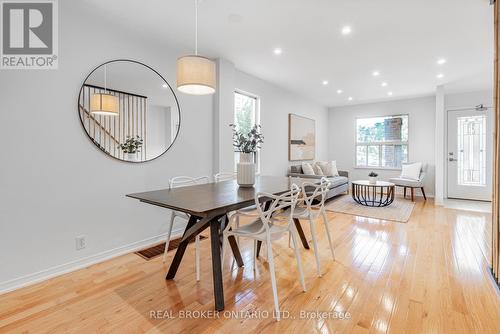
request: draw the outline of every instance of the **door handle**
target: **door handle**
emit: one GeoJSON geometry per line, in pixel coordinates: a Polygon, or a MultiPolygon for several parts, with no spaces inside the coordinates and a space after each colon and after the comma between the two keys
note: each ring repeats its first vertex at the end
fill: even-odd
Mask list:
{"type": "Polygon", "coordinates": [[[451,161],[449,162],[458,161],[458,159],[455,159],[451,157],[447,160],[451,161]]]}

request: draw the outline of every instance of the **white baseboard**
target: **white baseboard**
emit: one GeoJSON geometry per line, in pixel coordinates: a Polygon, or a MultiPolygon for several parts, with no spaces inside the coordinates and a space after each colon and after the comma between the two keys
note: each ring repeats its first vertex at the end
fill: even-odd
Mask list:
{"type": "MultiPolygon", "coordinates": [[[[4,282],[0,282],[0,294],[8,292],[31,285],[71,272],[111,259],[125,254],[134,252],[165,240],[166,234],[162,234],[135,242],[83,258],[63,264],[59,265],[17,278],[4,282]]],[[[172,230],[172,238],[181,237],[183,230],[172,230]]]]}

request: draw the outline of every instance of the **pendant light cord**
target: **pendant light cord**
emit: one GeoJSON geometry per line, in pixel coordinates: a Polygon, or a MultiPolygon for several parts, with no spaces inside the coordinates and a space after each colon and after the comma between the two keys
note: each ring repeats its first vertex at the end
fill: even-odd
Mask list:
{"type": "Polygon", "coordinates": [[[194,0],[195,2],[195,55],[198,55],[198,0],[194,0]]]}

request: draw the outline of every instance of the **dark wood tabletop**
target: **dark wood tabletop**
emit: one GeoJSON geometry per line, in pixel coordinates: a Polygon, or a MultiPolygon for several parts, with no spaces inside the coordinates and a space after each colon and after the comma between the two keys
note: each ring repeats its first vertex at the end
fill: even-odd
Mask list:
{"type": "Polygon", "coordinates": [[[154,205],[188,213],[199,217],[203,217],[235,210],[253,205],[255,194],[259,192],[264,192],[274,194],[280,194],[289,190],[292,183],[296,183],[300,187],[304,179],[272,176],[257,176],[254,187],[240,187],[235,180],[203,184],[191,186],[129,194],[127,196],[154,205]]]}
{"type": "MultiPolygon", "coordinates": [[[[174,279],[189,241],[210,226],[213,280],[214,288],[215,308],[220,311],[224,309],[224,302],[220,247],[221,245],[222,223],[229,212],[253,205],[255,201],[255,194],[262,192],[278,195],[290,190],[292,183],[301,186],[303,182],[310,182],[310,180],[295,178],[268,176],[257,176],[254,187],[240,187],[235,180],[204,184],[168,189],[129,194],[125,196],[153,205],[188,213],[190,217],[167,274],[166,279],[174,279]]],[[[239,267],[244,265],[234,236],[229,236],[229,244],[239,267]]],[[[298,233],[305,248],[309,248],[308,243],[298,219],[294,219],[298,233]]],[[[258,242],[258,249],[260,249],[261,242],[258,242]]],[[[265,197],[261,201],[266,202],[265,197]]]]}

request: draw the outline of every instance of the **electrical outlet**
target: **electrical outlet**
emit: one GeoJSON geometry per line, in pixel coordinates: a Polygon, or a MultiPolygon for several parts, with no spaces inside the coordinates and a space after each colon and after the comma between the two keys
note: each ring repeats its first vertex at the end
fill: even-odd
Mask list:
{"type": "Polygon", "coordinates": [[[80,250],[85,248],[86,247],[86,243],[85,236],[79,236],[75,238],[76,244],[76,250],[80,250]]]}

